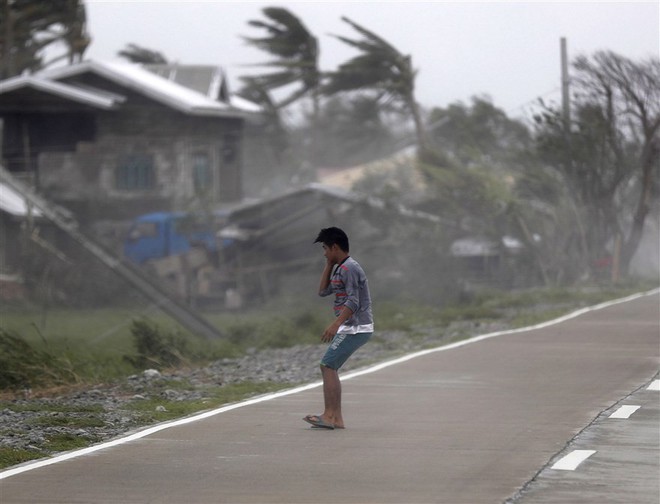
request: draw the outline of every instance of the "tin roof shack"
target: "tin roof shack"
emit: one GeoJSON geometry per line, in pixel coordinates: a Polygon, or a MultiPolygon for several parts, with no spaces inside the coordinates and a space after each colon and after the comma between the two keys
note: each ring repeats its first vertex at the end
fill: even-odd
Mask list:
{"type": "Polygon", "coordinates": [[[318,184],[310,184],[286,192],[277,196],[237,205],[227,210],[226,223],[217,233],[221,243],[221,270],[236,280],[236,287],[244,301],[262,301],[275,292],[284,294],[289,290],[315,288],[324,261],[319,245],[312,243],[322,227],[337,226],[345,230],[351,240],[351,251],[370,274],[378,276],[378,286],[392,294],[400,293],[402,283],[415,278],[410,271],[418,263],[415,254],[421,254],[430,262],[442,254],[443,248],[430,236],[438,236],[440,219],[431,215],[387,204],[381,200],[318,184]],[[419,236],[427,237],[420,242],[419,236]]]}
{"type": "Polygon", "coordinates": [[[472,290],[490,286],[505,288],[510,288],[524,285],[524,279],[531,278],[524,245],[518,239],[508,236],[503,236],[499,242],[483,237],[471,236],[455,240],[451,245],[450,252],[454,260],[454,266],[460,275],[460,286],[466,290],[472,290]]]}
{"type": "Polygon", "coordinates": [[[248,108],[221,102],[129,63],[86,61],[77,64],[29,76],[17,77],[0,82],[0,116],[4,123],[2,156],[10,172],[30,178],[37,189],[51,200],[72,210],[81,222],[128,219],[145,212],[180,208],[198,197],[213,203],[239,201],[242,196],[241,167],[241,141],[245,117],[251,113],[248,108]]]}

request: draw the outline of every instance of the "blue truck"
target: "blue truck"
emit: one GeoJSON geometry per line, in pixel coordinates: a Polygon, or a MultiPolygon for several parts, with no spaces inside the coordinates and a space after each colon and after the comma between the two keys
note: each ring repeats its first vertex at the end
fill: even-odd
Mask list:
{"type": "Polygon", "coordinates": [[[213,224],[209,219],[201,219],[183,212],[156,212],[140,216],[133,221],[124,244],[124,256],[137,264],[142,264],[148,261],[186,254],[196,247],[204,248],[208,252],[217,253],[218,246],[213,224]]]}

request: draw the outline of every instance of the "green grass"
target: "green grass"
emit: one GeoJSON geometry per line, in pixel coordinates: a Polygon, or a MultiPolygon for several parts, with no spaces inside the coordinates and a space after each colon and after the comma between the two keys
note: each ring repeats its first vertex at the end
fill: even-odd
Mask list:
{"type": "Polygon", "coordinates": [[[52,452],[59,452],[85,448],[94,443],[98,439],[84,437],[68,433],[66,433],[53,435],[48,437],[45,444],[43,446],[44,449],[52,452]]]}
{"type": "Polygon", "coordinates": [[[0,469],[12,466],[44,457],[44,453],[38,451],[0,447],[0,469]]]}
{"type": "MultiPolygon", "coordinates": [[[[171,361],[159,362],[163,355],[137,356],[136,343],[132,329],[135,321],[144,320],[156,328],[165,343],[160,347],[173,349],[177,356],[176,365],[200,366],[218,359],[240,357],[250,348],[287,347],[295,344],[317,342],[327,320],[325,311],[313,311],[298,307],[285,313],[270,310],[246,311],[239,314],[231,313],[210,314],[206,317],[227,336],[221,340],[204,340],[189,334],[177,324],[161,314],[139,317],[137,313],[123,309],[68,310],[51,308],[44,317],[35,310],[4,309],[0,314],[0,345],[3,337],[16,337],[29,346],[26,350],[33,354],[29,372],[3,381],[0,375],[0,389],[14,383],[13,388],[38,387],[66,383],[103,383],[127,376],[147,367],[162,369],[171,365],[171,361]],[[57,371],[56,376],[48,376],[49,371],[57,371]],[[35,383],[36,375],[43,379],[35,383]]],[[[12,366],[25,359],[11,357],[12,366]]],[[[23,350],[13,348],[17,353],[23,350]]]]}
{"type": "Polygon", "coordinates": [[[657,284],[649,282],[638,282],[640,283],[623,284],[616,286],[588,286],[569,288],[557,288],[533,289],[510,292],[484,291],[477,295],[475,302],[496,310],[515,309],[519,310],[546,305],[560,305],[572,308],[595,304],[656,288],[657,284]]]}
{"type": "Polygon", "coordinates": [[[236,402],[250,397],[280,390],[292,386],[288,384],[268,382],[242,382],[242,383],[227,385],[208,389],[208,396],[202,399],[190,401],[172,401],[161,399],[138,400],[129,404],[126,408],[140,413],[140,425],[144,425],[176,419],[202,411],[212,409],[221,405],[236,402]]]}
{"type": "MultiPolygon", "coordinates": [[[[99,349],[105,354],[111,354],[120,352],[122,348],[130,345],[131,336],[130,329],[130,320],[139,314],[133,311],[119,308],[95,309],[74,309],[52,308],[45,311],[27,308],[8,310],[3,310],[0,317],[0,327],[20,334],[30,343],[42,342],[58,350],[89,345],[99,349]]],[[[168,319],[163,315],[155,314],[151,316],[159,323],[166,324],[168,319]]]]}
{"type": "Polygon", "coordinates": [[[81,428],[103,427],[106,423],[98,417],[85,417],[71,416],[64,414],[60,416],[45,416],[36,418],[29,422],[32,425],[44,427],[58,427],[81,428]]]}

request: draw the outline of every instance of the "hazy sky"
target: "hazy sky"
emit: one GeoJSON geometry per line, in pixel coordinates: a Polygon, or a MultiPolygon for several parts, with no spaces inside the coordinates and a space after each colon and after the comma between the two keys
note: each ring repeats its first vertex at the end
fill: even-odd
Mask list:
{"type": "Polygon", "coordinates": [[[269,55],[245,44],[240,35],[260,36],[263,32],[246,24],[251,19],[264,19],[261,10],[270,6],[285,7],[297,16],[320,41],[322,70],[331,70],[357,53],[328,34],[338,34],[356,38],[356,32],[339,18],[345,16],[385,38],[402,52],[411,55],[418,73],[416,94],[423,107],[444,106],[457,101],[468,102],[473,95],[490,95],[496,105],[512,116],[522,115],[538,96],[558,101],[560,81],[560,37],[567,37],[569,58],[607,48],[632,59],[660,56],[660,4],[658,0],[639,2],[543,2],[539,1],[425,2],[328,1],[316,2],[277,1],[269,2],[201,0],[86,0],[89,28],[93,41],[85,57],[97,59],[116,59],[116,53],[131,42],[161,52],[170,60],[192,64],[218,64],[224,67],[235,90],[238,85],[237,76],[264,71],[244,65],[268,61],[269,55]]]}

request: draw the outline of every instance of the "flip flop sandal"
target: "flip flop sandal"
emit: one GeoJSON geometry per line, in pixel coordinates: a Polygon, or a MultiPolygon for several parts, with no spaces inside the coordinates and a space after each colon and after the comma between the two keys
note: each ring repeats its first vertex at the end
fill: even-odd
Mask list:
{"type": "Polygon", "coordinates": [[[332,430],[336,429],[334,425],[323,420],[320,415],[308,415],[302,419],[314,427],[322,428],[332,430]]]}

